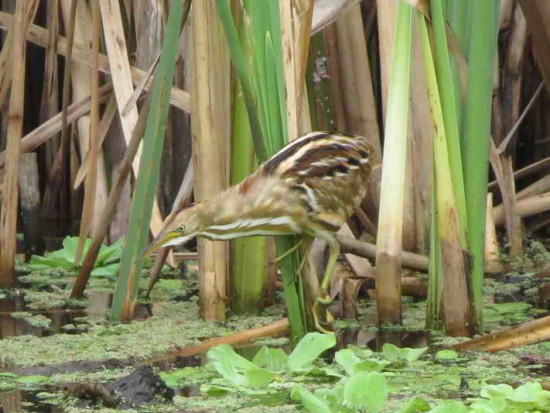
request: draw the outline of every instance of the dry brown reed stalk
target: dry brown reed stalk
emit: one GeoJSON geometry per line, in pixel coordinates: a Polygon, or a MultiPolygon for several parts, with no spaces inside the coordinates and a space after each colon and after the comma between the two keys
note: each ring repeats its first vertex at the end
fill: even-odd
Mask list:
{"type": "MultiPolygon", "coordinates": [[[[62,113],[58,114],[39,126],[34,130],[23,137],[20,144],[20,153],[26,153],[35,149],[50,139],[61,131],[62,125],[62,113]]],[[[67,119],[69,124],[75,122],[83,116],[87,115],[91,109],[91,96],[86,96],[85,98],[76,102],[69,106],[67,119]]],[[[99,98],[101,103],[105,102],[112,94],[112,84],[105,84],[99,90],[99,98]]],[[[6,151],[0,152],[0,170],[6,163],[6,151]]]]}
{"type": "Polygon", "coordinates": [[[347,130],[346,119],[344,111],[343,94],[340,86],[342,82],[341,78],[339,61],[340,61],[337,43],[336,25],[331,25],[322,31],[323,40],[325,44],[325,49],[327,60],[327,73],[330,80],[328,83],[330,95],[332,97],[333,105],[333,114],[332,118],[333,122],[333,126],[335,130],[347,130]]]}
{"type": "MultiPolygon", "coordinates": [[[[99,141],[99,145],[101,148],[117,112],[116,101],[114,94],[113,93],[108,100],[103,113],[103,116],[100,122],[98,135],[99,141]]],[[[86,153],[81,163],[80,168],[74,180],[73,188],[76,189],[81,185],[85,178],[89,167],[88,165],[89,159],[89,153],[86,153]]]]}
{"type": "MultiPolygon", "coordinates": [[[[189,93],[173,85],[171,93],[170,103],[177,108],[186,112],[190,112],[191,108],[191,98],[189,93]]],[[[27,40],[35,44],[44,47],[48,46],[49,31],[36,25],[31,25],[28,31],[27,40]]],[[[91,49],[84,47],[79,43],[74,45],[72,55],[73,61],[89,66],[91,65],[91,49]]],[[[133,66],[130,66],[131,74],[134,85],[139,85],[148,77],[146,72],[133,66]]],[[[10,13],[0,12],[0,27],[4,29],[9,29],[13,22],[13,17],[10,13]]],[[[67,53],[67,39],[62,36],[58,36],[58,54],[65,57],[67,53]]],[[[110,72],[108,56],[101,54],[99,59],[100,70],[104,73],[109,74],[110,72]]],[[[150,85],[146,85],[147,91],[150,85]]]]}
{"type": "Polygon", "coordinates": [[[316,0],[312,18],[312,26],[311,33],[312,35],[324,29],[333,23],[339,21],[343,15],[347,14],[352,8],[360,2],[359,0],[345,0],[341,1],[327,0],[316,0]]]}
{"type": "Polygon", "coordinates": [[[493,139],[490,143],[490,160],[492,169],[496,176],[500,192],[502,196],[505,214],[506,228],[507,235],[510,242],[510,255],[515,256],[522,253],[522,224],[520,216],[517,213],[517,203],[515,191],[515,181],[513,177],[512,162],[511,158],[508,154],[499,155],[493,139]]]}
{"type": "MultiPolygon", "coordinates": [[[[92,64],[93,58],[90,50],[88,64],[83,64],[71,59],[70,69],[72,93],[72,100],[77,101],[91,95],[91,89],[90,85],[91,71],[89,67],[92,64]]],[[[73,53],[77,49],[76,45],[83,44],[91,44],[91,21],[88,7],[85,1],[80,0],[76,0],[76,11],[75,20],[79,22],[74,26],[74,42],[73,53]]],[[[96,193],[94,207],[94,211],[100,211],[104,208],[108,192],[107,177],[103,152],[101,149],[98,153],[97,164],[97,178],[96,193]]],[[[76,128],[79,152],[83,155],[88,152],[89,146],[90,120],[89,116],[83,115],[76,123],[76,128]]],[[[66,28],[71,25],[71,18],[70,14],[72,1],[68,0],[61,0],[61,8],[63,20],[66,28]]],[[[99,214],[94,214],[92,218],[91,233],[93,234],[98,225],[99,214]]],[[[59,43],[57,48],[61,50],[59,43]]]]}
{"type": "Polygon", "coordinates": [[[20,164],[19,182],[20,212],[21,220],[20,225],[24,234],[24,241],[25,258],[29,260],[33,254],[41,255],[45,252],[44,234],[40,213],[40,198],[39,175],[36,153],[30,153],[21,155],[20,164]]]}
{"type": "Polygon", "coordinates": [[[546,175],[525,188],[516,194],[516,199],[518,200],[522,199],[550,191],[550,175],[546,175]]]}
{"type": "MultiPolygon", "coordinates": [[[[367,258],[376,258],[376,245],[367,242],[356,240],[352,238],[339,235],[338,238],[339,243],[343,252],[353,254],[367,258]]],[[[404,251],[402,253],[402,267],[424,271],[428,271],[429,258],[426,256],[410,252],[404,251]]]]}
{"type": "Polygon", "coordinates": [[[451,348],[462,351],[467,351],[478,350],[493,352],[507,350],[534,343],[550,340],[550,316],[546,316],[538,319],[533,320],[512,328],[488,334],[455,345],[451,348]]]}
{"type": "Polygon", "coordinates": [[[249,342],[256,339],[277,335],[286,334],[289,328],[289,323],[287,317],[269,324],[243,331],[224,337],[220,337],[204,341],[204,342],[198,345],[191,346],[187,346],[175,351],[171,351],[165,355],[146,361],[146,363],[155,363],[162,360],[169,360],[173,358],[186,357],[199,354],[206,351],[211,348],[223,344],[235,345],[237,344],[249,342]]]}
{"type": "Polygon", "coordinates": [[[132,163],[137,152],[146,127],[151,100],[151,93],[149,93],[146,98],[141,110],[139,118],[123,158],[120,163],[117,176],[111,187],[105,207],[100,214],[99,223],[97,230],[93,235],[92,242],[85,257],[76,280],[71,291],[71,298],[76,298],[78,299],[82,297],[95,262],[103,241],[106,236],[114,214],[117,208],[119,199],[128,178],[132,171],[132,163]]]}
{"type": "MultiPolygon", "coordinates": [[[[198,201],[216,196],[228,185],[229,178],[228,169],[228,149],[230,126],[230,97],[229,84],[230,64],[224,36],[219,24],[214,0],[205,0],[193,3],[192,12],[193,64],[194,82],[192,94],[193,102],[192,127],[195,176],[195,196],[198,201]]],[[[226,242],[216,242],[199,240],[199,251],[201,310],[202,317],[206,320],[225,320],[225,303],[227,291],[226,282],[228,278],[228,250],[226,242]]]]}
{"type": "MultiPolygon", "coordinates": [[[[550,210],[550,191],[542,194],[519,200],[516,204],[516,213],[521,217],[527,217],[541,213],[550,210]]],[[[499,205],[494,208],[493,213],[496,226],[505,224],[505,214],[503,205],[499,205]]]]}
{"type": "Polygon", "coordinates": [[[493,196],[490,192],[487,195],[487,213],[486,217],[485,242],[485,259],[486,265],[491,265],[496,268],[497,267],[503,268],[500,255],[498,239],[493,214],[493,196]]]}
{"type": "Polygon", "coordinates": [[[0,288],[12,287],[15,282],[15,265],[18,198],[18,183],[20,156],[20,141],[23,130],[25,87],[25,76],[26,32],[28,24],[26,18],[31,3],[18,1],[16,5],[14,30],[12,38],[11,55],[11,93],[9,105],[6,152],[8,156],[4,177],[4,188],[0,214],[0,288]]]}
{"type": "Polygon", "coordinates": [[[536,59],[548,93],[550,93],[550,28],[548,24],[550,20],[550,2],[543,0],[520,0],[519,3],[523,11],[530,32],[536,59]]]}
{"type": "Polygon", "coordinates": [[[380,156],[381,152],[380,137],[377,114],[377,109],[373,89],[367,47],[363,30],[363,22],[360,5],[356,4],[347,11],[335,24],[338,49],[339,78],[342,86],[342,94],[344,110],[346,121],[346,130],[366,137],[380,156]]]}
{"type": "MultiPolygon", "coordinates": [[[[283,51],[283,65],[285,77],[286,101],[286,107],[288,123],[288,132],[290,142],[309,130],[303,128],[302,121],[304,116],[302,102],[304,95],[304,79],[309,48],[311,25],[313,10],[313,0],[308,0],[279,1],[281,28],[281,39],[283,51]]],[[[306,123],[309,123],[309,116],[306,116],[306,123]]]]}
{"type": "Polygon", "coordinates": [[[51,167],[48,172],[47,183],[43,200],[43,204],[42,211],[47,214],[55,209],[56,199],[59,192],[60,191],[63,205],[65,192],[60,190],[63,176],[62,170],[66,163],[67,153],[70,146],[69,140],[72,132],[69,128],[67,120],[67,109],[70,103],[71,62],[72,53],[74,42],[74,34],[76,23],[77,0],[72,0],[70,6],[69,17],[69,22],[66,26],[68,40],[67,51],[67,55],[64,63],[64,67],[62,89],[62,118],[61,141],[56,153],[51,167]]]}
{"type": "MultiPolygon", "coordinates": [[[[547,157],[527,166],[517,170],[514,173],[514,179],[517,180],[529,176],[538,172],[544,171],[550,169],[550,157],[547,157]]],[[[495,179],[495,181],[490,182],[488,186],[489,190],[493,190],[498,187],[498,183],[495,179]]]]}
{"type": "MultiPolygon", "coordinates": [[[[42,98],[40,110],[40,123],[44,123],[59,111],[59,92],[57,42],[57,38],[59,30],[59,0],[52,0],[48,2],[47,17],[48,22],[47,25],[49,32],[48,45],[46,48],[46,53],[44,77],[42,92],[42,98]]],[[[53,165],[55,153],[59,145],[58,139],[53,139],[45,148],[44,162],[46,170],[50,170],[53,165]]]]}
{"type": "MultiPolygon", "coordinates": [[[[135,103],[129,106],[128,102],[133,98],[134,92],[128,52],[125,40],[125,36],[120,7],[118,0],[105,0],[101,2],[101,13],[104,29],[105,43],[107,47],[107,51],[118,109],[124,137],[127,144],[130,140],[139,116],[137,106],[135,103]],[[125,113],[124,108],[129,108],[125,113]]],[[[158,204],[157,198],[155,197],[150,225],[153,236],[156,237],[162,228],[162,218],[158,204]]],[[[133,164],[133,169],[136,177],[139,172],[139,160],[141,157],[141,149],[139,149],[133,164]]],[[[129,214],[128,210],[125,214],[129,214]]]]}
{"type": "Polygon", "coordinates": [[[411,83],[411,120],[410,125],[411,129],[409,149],[410,157],[410,180],[413,186],[412,193],[411,211],[415,216],[411,219],[415,222],[414,250],[423,253],[428,253],[429,249],[432,208],[431,210],[433,183],[433,126],[428,98],[426,74],[423,58],[422,47],[419,36],[418,31],[414,30],[413,37],[413,47],[411,83]]]}
{"type": "MultiPolygon", "coordinates": [[[[11,29],[4,40],[4,45],[0,54],[0,106],[2,106],[7,98],[11,82],[12,71],[11,70],[12,61],[13,33],[11,29]]],[[[39,0],[28,0],[28,6],[25,11],[24,21],[27,26],[32,22],[36,14],[39,4],[39,0]]]]}
{"type": "Polygon", "coordinates": [[[80,263],[81,256],[90,230],[94,211],[96,188],[97,157],[100,147],[99,125],[100,121],[99,92],[99,73],[98,66],[101,36],[101,24],[99,2],[95,1],[90,3],[92,18],[92,70],[90,71],[91,77],[91,107],[90,120],[91,122],[89,150],[86,154],[88,158],[88,165],[84,191],[84,197],[78,242],[75,254],[75,263],[80,263]]]}
{"type": "MultiPolygon", "coordinates": [[[[515,145],[515,133],[521,112],[521,91],[523,83],[523,62],[526,50],[527,30],[526,22],[520,6],[516,5],[514,10],[511,34],[505,56],[505,62],[501,74],[501,86],[498,100],[496,97],[493,107],[494,117],[500,121],[494,123],[495,127],[494,135],[499,146],[506,145],[509,149],[497,152],[501,163],[498,167],[502,185],[500,189],[505,207],[507,238],[510,246],[509,251],[510,255],[515,256],[522,254],[523,250],[522,223],[520,218],[516,213],[516,194],[515,181],[513,175],[513,149],[515,145]],[[510,140],[514,141],[514,145],[509,144],[510,140]]],[[[494,164],[495,157],[491,155],[494,164]]]]}
{"type": "MultiPolygon", "coordinates": [[[[344,256],[354,274],[359,277],[364,277],[375,278],[375,273],[374,269],[370,263],[366,258],[351,254],[344,254],[344,256]]],[[[338,231],[338,235],[351,238],[355,238],[353,233],[347,224],[346,224],[338,231]]]]}

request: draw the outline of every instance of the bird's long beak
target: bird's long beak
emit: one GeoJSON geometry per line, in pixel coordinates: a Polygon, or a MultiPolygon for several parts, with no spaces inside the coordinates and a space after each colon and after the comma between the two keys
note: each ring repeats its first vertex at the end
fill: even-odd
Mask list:
{"type": "Polygon", "coordinates": [[[162,248],[167,243],[174,238],[178,237],[178,234],[173,232],[169,232],[165,234],[161,234],[154,240],[141,252],[136,261],[140,260],[146,257],[162,248]]]}

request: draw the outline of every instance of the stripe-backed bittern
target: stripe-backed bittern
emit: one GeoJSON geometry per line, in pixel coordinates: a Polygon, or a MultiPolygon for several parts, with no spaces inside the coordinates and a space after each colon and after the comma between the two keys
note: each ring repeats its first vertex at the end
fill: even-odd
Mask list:
{"type": "Polygon", "coordinates": [[[245,236],[298,234],[308,238],[319,237],[328,243],[329,257],[314,311],[315,325],[321,330],[317,312],[318,303],[329,304],[328,287],[340,250],[335,234],[364,198],[371,169],[376,161],[374,151],[364,137],[324,132],[312,132],[293,141],[264,163],[252,174],[237,185],[226,190],[213,199],[197,203],[172,214],[166,219],[164,228],[157,238],[147,247],[143,255],[147,255],[161,247],[182,244],[194,237],[202,237],[213,240],[226,240],[245,236]]]}

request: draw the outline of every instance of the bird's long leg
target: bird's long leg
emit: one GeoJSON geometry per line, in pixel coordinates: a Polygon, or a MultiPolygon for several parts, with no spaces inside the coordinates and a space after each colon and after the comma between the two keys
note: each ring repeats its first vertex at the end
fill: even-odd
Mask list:
{"type": "Polygon", "coordinates": [[[284,258],[296,251],[303,243],[303,238],[302,238],[293,246],[286,251],[281,255],[277,257],[273,260],[273,263],[277,263],[281,261],[284,258]]]}
{"type": "Polygon", "coordinates": [[[309,255],[314,238],[314,237],[308,234],[303,234],[300,240],[299,244],[303,245],[302,246],[301,253],[301,261],[297,271],[299,272],[300,274],[302,270],[309,256],[309,255]]]}
{"type": "MultiPolygon", "coordinates": [[[[340,250],[340,245],[336,239],[328,239],[329,256],[320,288],[320,295],[317,297],[312,309],[312,313],[316,329],[325,333],[331,333],[323,327],[320,322],[320,305],[328,305],[332,301],[328,293],[331,276],[335,268],[340,250]]],[[[326,309],[325,321],[326,319],[327,324],[331,325],[334,320],[331,313],[326,309]]]]}
{"type": "Polygon", "coordinates": [[[331,277],[335,268],[340,250],[340,245],[336,239],[332,239],[328,241],[329,252],[329,256],[320,288],[320,295],[317,300],[323,304],[330,304],[331,300],[328,291],[329,286],[331,277]]]}

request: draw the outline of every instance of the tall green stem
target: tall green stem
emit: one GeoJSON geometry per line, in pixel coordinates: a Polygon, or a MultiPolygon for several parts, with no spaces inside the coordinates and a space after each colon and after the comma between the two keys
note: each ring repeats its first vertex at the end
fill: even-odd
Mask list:
{"type": "Polygon", "coordinates": [[[468,237],[470,250],[473,257],[472,278],[472,287],[477,321],[481,323],[482,313],[482,292],[484,268],[484,250],[487,186],[489,167],[489,143],[491,129],[492,92],[495,58],[497,44],[498,0],[484,0],[482,1],[473,1],[471,5],[470,32],[470,44],[468,56],[469,65],[468,76],[468,97],[465,115],[465,129],[463,158],[465,175],[466,202],[469,228],[468,237]]]}
{"type": "Polygon", "coordinates": [[[127,320],[132,317],[138,290],[142,267],[142,260],[135,261],[146,244],[150,226],[143,224],[150,222],[154,198],[156,190],[168,113],[171,87],[175,69],[175,64],[178,51],[178,44],[183,14],[183,0],[174,0],[171,7],[160,61],[153,81],[152,100],[143,142],[144,148],[140,163],[140,173],[137,178],[135,194],[133,199],[127,241],[122,254],[119,275],[114,296],[111,317],[115,320],[127,320]]]}

